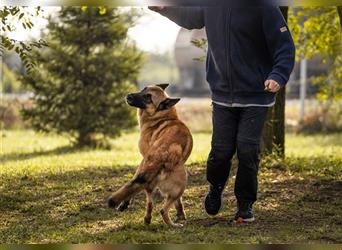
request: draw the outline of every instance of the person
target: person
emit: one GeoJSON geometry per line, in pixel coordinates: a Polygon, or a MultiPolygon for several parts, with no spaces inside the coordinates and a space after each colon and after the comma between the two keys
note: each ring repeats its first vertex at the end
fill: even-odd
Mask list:
{"type": "Polygon", "coordinates": [[[295,56],[295,48],[291,34],[279,8],[275,6],[235,8],[221,7],[173,7],[149,6],[150,9],[159,13],[186,29],[200,29],[205,27],[208,41],[206,64],[206,79],[210,86],[213,106],[212,120],[213,126],[211,148],[207,162],[207,180],[209,184],[209,190],[204,200],[205,210],[210,215],[217,215],[222,205],[222,194],[230,172],[232,158],[237,151],[238,167],[234,190],[237,201],[237,210],[234,220],[240,222],[251,222],[255,220],[252,207],[257,198],[259,159],[259,148],[263,126],[266,119],[268,108],[274,105],[277,91],[287,83],[294,66],[295,56]]]}

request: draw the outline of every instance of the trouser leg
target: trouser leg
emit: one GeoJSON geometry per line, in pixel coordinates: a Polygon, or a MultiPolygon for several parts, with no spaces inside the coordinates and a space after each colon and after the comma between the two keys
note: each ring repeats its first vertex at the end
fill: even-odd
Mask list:
{"type": "Polygon", "coordinates": [[[237,139],[237,156],[239,162],[234,191],[237,199],[239,201],[255,202],[257,198],[258,182],[257,178],[259,166],[259,150],[260,140],[268,108],[264,107],[247,107],[245,108],[241,108],[237,139]]]}
{"type": "Polygon", "coordinates": [[[212,113],[213,130],[211,146],[211,150],[207,162],[207,179],[210,184],[214,186],[224,186],[228,178],[230,170],[231,164],[231,160],[236,150],[236,138],[238,122],[238,115],[235,108],[224,107],[213,103],[213,115],[212,113]]]}
{"type": "Polygon", "coordinates": [[[259,150],[258,145],[238,142],[238,152],[237,154],[239,162],[238,167],[234,191],[235,191],[235,195],[238,201],[248,201],[253,203],[257,198],[258,180],[257,178],[259,166],[259,150]]]}

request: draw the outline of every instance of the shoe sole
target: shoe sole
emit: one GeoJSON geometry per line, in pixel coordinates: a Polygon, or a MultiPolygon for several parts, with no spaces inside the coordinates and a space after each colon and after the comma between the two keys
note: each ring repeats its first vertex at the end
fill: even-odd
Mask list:
{"type": "Polygon", "coordinates": [[[236,224],[242,224],[249,223],[255,221],[255,217],[249,218],[245,218],[245,219],[241,217],[238,218],[234,220],[236,224]]]}

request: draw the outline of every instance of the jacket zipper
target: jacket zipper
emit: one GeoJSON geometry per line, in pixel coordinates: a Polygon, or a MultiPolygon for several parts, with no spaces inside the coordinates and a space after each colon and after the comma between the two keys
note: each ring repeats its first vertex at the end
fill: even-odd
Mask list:
{"type": "Polygon", "coordinates": [[[230,7],[229,12],[229,16],[228,33],[228,54],[227,58],[228,72],[227,70],[228,75],[227,77],[229,80],[230,91],[231,99],[231,104],[233,104],[233,84],[232,80],[231,65],[231,22],[232,10],[230,7]]]}
{"type": "MultiPolygon", "coordinates": [[[[224,32],[224,36],[225,42],[224,46],[225,54],[226,72],[225,77],[226,81],[229,86],[230,89],[230,84],[228,74],[228,62],[227,57],[228,59],[228,54],[227,49],[228,51],[226,44],[227,46],[228,41],[227,36],[228,38],[228,26],[227,15],[224,15],[224,25],[225,23],[224,32]]],[[[229,12],[228,13],[229,15],[229,12]]]]}

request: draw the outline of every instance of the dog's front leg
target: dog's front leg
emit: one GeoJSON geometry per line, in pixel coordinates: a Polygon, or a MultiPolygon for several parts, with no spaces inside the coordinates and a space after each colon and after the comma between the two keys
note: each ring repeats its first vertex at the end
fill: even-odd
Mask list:
{"type": "Polygon", "coordinates": [[[176,215],[176,222],[181,221],[182,221],[186,220],[186,216],[184,211],[183,202],[182,204],[182,199],[181,197],[179,198],[175,201],[175,207],[177,212],[176,215]]]}

